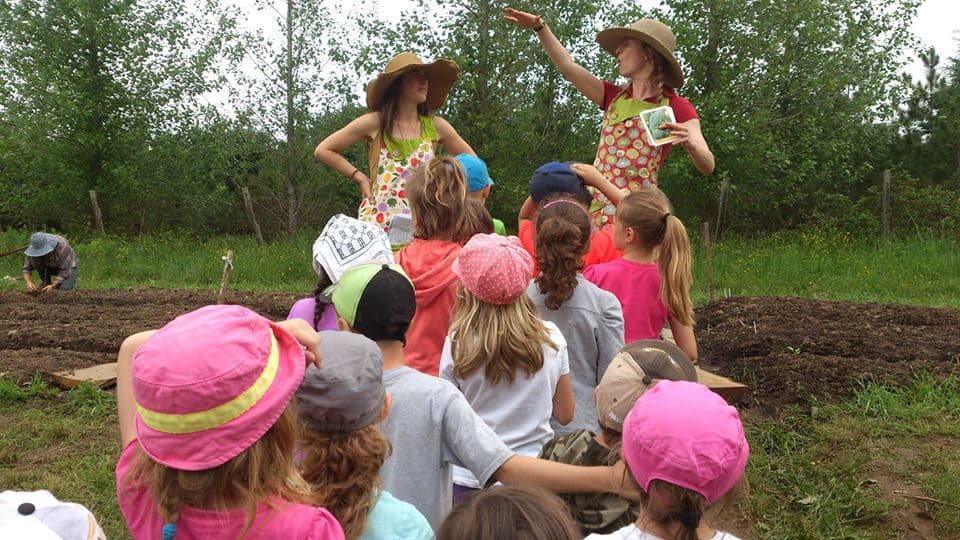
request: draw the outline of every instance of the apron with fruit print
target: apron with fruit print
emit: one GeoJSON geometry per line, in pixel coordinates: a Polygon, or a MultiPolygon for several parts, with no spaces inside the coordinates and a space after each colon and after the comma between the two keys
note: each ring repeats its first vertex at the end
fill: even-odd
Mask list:
{"type": "MultiPolygon", "coordinates": [[[[624,90],[610,104],[605,113],[601,131],[601,135],[594,164],[603,176],[620,188],[627,188],[631,191],[636,191],[645,186],[657,186],[663,148],[651,145],[647,139],[639,116],[642,111],[669,105],[669,98],[663,97],[659,104],[628,98],[624,90]]],[[[597,190],[590,188],[594,200],[591,205],[590,212],[596,227],[603,228],[613,225],[616,207],[601,193],[597,190]]]]}
{"type": "Polygon", "coordinates": [[[379,145],[374,145],[369,149],[373,197],[362,199],[358,211],[358,220],[376,224],[388,233],[393,215],[404,214],[409,215],[410,211],[405,190],[406,181],[413,168],[432,159],[435,154],[439,139],[433,116],[420,116],[421,132],[419,139],[394,139],[388,136],[378,137],[379,145]]]}

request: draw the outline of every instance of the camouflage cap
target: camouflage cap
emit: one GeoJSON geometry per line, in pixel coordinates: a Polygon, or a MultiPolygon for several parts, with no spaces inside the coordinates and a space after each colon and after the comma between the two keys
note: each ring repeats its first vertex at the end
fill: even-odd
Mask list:
{"type": "Polygon", "coordinates": [[[691,361],[676,345],[662,340],[640,340],[624,346],[612,360],[597,387],[596,401],[599,422],[602,426],[622,433],[623,422],[638,398],[658,381],[663,379],[676,380],[697,381],[696,371],[691,361]]]}

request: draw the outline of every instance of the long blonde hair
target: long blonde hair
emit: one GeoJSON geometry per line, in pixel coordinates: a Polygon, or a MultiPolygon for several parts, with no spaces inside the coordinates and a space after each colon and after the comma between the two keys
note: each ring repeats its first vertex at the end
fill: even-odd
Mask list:
{"type": "Polygon", "coordinates": [[[293,461],[297,435],[299,430],[292,402],[271,428],[257,441],[241,453],[220,466],[203,471],[188,471],[176,469],[154,462],[139,446],[130,472],[121,481],[124,489],[147,487],[154,496],[162,519],[168,523],[176,523],[182,507],[186,506],[217,511],[225,511],[235,508],[245,508],[247,515],[243,535],[247,533],[252,525],[259,505],[277,497],[293,503],[309,504],[309,487],[297,471],[293,461]]]}
{"type": "Polygon", "coordinates": [[[694,322],[693,304],[690,295],[692,280],[692,254],[686,229],[678,217],[672,214],[672,207],[666,196],[657,187],[647,186],[624,197],[617,206],[616,219],[623,227],[632,229],[636,232],[637,241],[643,249],[658,251],[657,260],[662,280],[661,297],[670,314],[686,326],[692,326],[694,322]]]}
{"type": "Polygon", "coordinates": [[[332,513],[341,525],[348,540],[359,538],[363,532],[369,515],[382,488],[382,483],[379,474],[385,460],[391,453],[391,443],[381,432],[376,423],[352,432],[318,432],[304,427],[300,446],[304,453],[300,466],[301,474],[312,487],[311,504],[324,507],[332,513]]]}
{"type": "Polygon", "coordinates": [[[550,339],[549,332],[540,318],[536,307],[526,294],[522,294],[513,303],[502,305],[491,304],[481,301],[460,284],[454,306],[450,332],[455,376],[464,378],[482,368],[486,379],[495,386],[504,378],[510,385],[514,382],[517,370],[521,369],[530,377],[542,368],[544,360],[543,348],[545,344],[558,351],[558,346],[550,339]]]}

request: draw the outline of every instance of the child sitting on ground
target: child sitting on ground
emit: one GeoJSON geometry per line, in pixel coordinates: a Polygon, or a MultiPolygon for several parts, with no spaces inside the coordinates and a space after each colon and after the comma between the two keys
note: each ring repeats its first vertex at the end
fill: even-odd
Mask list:
{"type": "Polygon", "coordinates": [[[685,381],[661,381],[639,398],[623,423],[622,455],[628,464],[630,474],[641,490],[639,515],[635,522],[609,534],[591,534],[587,539],[626,539],[649,540],[667,538],[726,540],[738,540],[734,535],[714,529],[708,522],[739,493],[739,486],[745,486],[744,472],[749,453],[749,447],[736,408],[730,406],[719,396],[701,384],[685,381]]]}
{"type": "MultiPolygon", "coordinates": [[[[494,183],[490,177],[486,163],[478,157],[465,153],[461,153],[455,157],[464,170],[467,182],[467,199],[477,201],[484,206],[494,183]]],[[[506,229],[504,223],[500,220],[495,218],[491,218],[493,223],[493,230],[489,232],[501,235],[506,235],[506,229]]]]}
{"type": "Polygon", "coordinates": [[[337,214],[330,218],[313,245],[312,254],[313,267],[319,279],[313,293],[313,297],[300,299],[290,309],[287,319],[299,318],[308,322],[317,330],[337,330],[336,315],[332,306],[326,289],[338,281],[344,270],[349,266],[362,262],[376,261],[393,264],[394,260],[389,240],[381,228],[373,224],[360,221],[342,214],[337,214]]]}
{"type": "MultiPolygon", "coordinates": [[[[529,186],[529,195],[522,205],[518,217],[519,230],[518,235],[525,249],[537,260],[535,245],[536,230],[535,226],[536,214],[543,205],[556,198],[565,197],[580,202],[585,208],[589,208],[592,198],[586,187],[591,186],[601,191],[615,206],[625,192],[605,178],[592,166],[579,163],[567,163],[549,162],[538,168],[534,173],[529,186]]],[[[587,250],[583,256],[583,267],[612,260],[620,256],[621,252],[615,247],[611,233],[608,229],[591,232],[587,250]]],[[[540,269],[535,265],[534,274],[538,273],[540,269]]]]}
{"type": "Polygon", "coordinates": [[[562,501],[555,495],[541,488],[497,486],[473,495],[454,508],[437,532],[437,540],[479,540],[500,539],[523,540],[578,540],[582,538],[562,501]]]}
{"type": "Polygon", "coordinates": [[[300,472],[313,489],[312,503],[326,508],[338,519],[348,540],[433,539],[433,533],[427,521],[411,504],[399,500],[381,488],[380,470],[391,449],[390,443],[377,426],[389,413],[392,397],[384,390],[382,353],[375,343],[363,336],[346,332],[320,332],[320,340],[323,368],[308,366],[302,383],[297,391],[299,418],[302,428],[300,472]]]}
{"type": "Polygon", "coordinates": [[[465,198],[466,184],[462,168],[453,157],[437,157],[418,167],[407,180],[406,193],[413,217],[415,237],[411,243],[399,251],[396,259],[415,286],[417,312],[408,332],[409,344],[405,351],[408,365],[430,375],[437,376],[441,350],[450,322],[457,286],[457,279],[451,270],[453,261],[473,231],[468,231],[465,198]]]}
{"type": "MultiPolygon", "coordinates": [[[[573,465],[604,465],[617,461],[620,456],[619,449],[624,418],[640,395],[660,380],[679,380],[696,381],[696,372],[694,366],[680,349],[671,343],[660,340],[643,340],[626,345],[614,356],[595,391],[596,410],[601,428],[595,432],[581,429],[554,439],[545,445],[539,457],[573,465]]],[[[612,532],[634,521],[638,514],[637,504],[613,494],[565,494],[560,497],[565,501],[584,534],[612,532]]]]}
{"type": "Polygon", "coordinates": [[[232,539],[244,537],[265,539],[300,538],[344,539],[342,528],[327,510],[309,504],[309,488],[294,466],[294,453],[298,428],[292,396],[302,379],[307,358],[319,363],[318,335],[306,322],[297,319],[275,324],[245,308],[239,306],[211,305],[178,317],[158,331],[137,333],[124,341],[118,354],[117,405],[123,450],[116,467],[118,504],[133,538],[187,539],[191,538],[232,539]]]}
{"type": "Polygon", "coordinates": [[[651,186],[625,196],[617,207],[613,234],[617,247],[624,250],[623,257],[607,263],[592,266],[584,271],[585,278],[617,296],[623,309],[626,342],[644,339],[657,339],[668,320],[675,342],[693,362],[697,361],[697,345],[693,330],[694,314],[690,291],[692,279],[692,254],[686,230],[682,222],[672,212],[670,202],[660,190],[651,186]]]}
{"type": "MultiPolygon", "coordinates": [[[[511,450],[521,455],[536,456],[553,434],[550,424],[551,417],[562,425],[568,424],[574,416],[574,398],[570,379],[566,343],[556,325],[541,320],[534,305],[524,292],[530,282],[533,262],[515,237],[481,234],[473,237],[463,248],[453,264],[453,271],[460,279],[461,285],[454,308],[453,321],[440,359],[440,377],[453,383],[466,397],[472,408],[511,450]]],[[[454,467],[454,503],[482,486],[469,471],[454,467]]]]}
{"type": "Polygon", "coordinates": [[[563,434],[579,429],[598,430],[596,411],[593,403],[595,387],[610,361],[624,343],[623,318],[619,301],[612,293],[603,290],[586,280],[580,273],[583,258],[590,244],[591,219],[586,208],[572,198],[549,198],[536,215],[536,252],[541,272],[527,290],[527,294],[538,308],[542,318],[557,325],[567,342],[570,361],[571,376],[576,404],[574,421],[566,426],[551,423],[555,433],[563,434]]]}
{"type": "Polygon", "coordinates": [[[517,455],[509,449],[470,407],[463,395],[450,383],[407,367],[404,362],[404,343],[407,329],[416,307],[413,286],[398,266],[367,264],[351,268],[343,275],[332,296],[342,329],[357,332],[375,341],[384,355],[384,386],[392,397],[392,409],[381,428],[393,444],[393,453],[386,461],[381,471],[385,489],[397,497],[413,504],[436,529],[452,507],[452,465],[460,465],[469,470],[483,487],[495,480],[511,484],[539,485],[552,490],[570,492],[618,492],[627,496],[634,492],[622,484],[624,471],[622,462],[613,467],[575,467],[517,455]]]}

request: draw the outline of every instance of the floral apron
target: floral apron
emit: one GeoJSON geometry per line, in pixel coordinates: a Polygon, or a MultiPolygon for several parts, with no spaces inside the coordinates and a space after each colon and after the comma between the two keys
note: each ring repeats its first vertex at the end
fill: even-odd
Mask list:
{"type": "MultiPolygon", "coordinates": [[[[663,147],[655,147],[648,142],[639,116],[642,111],[669,105],[669,98],[665,97],[658,104],[626,97],[626,91],[622,91],[610,104],[605,113],[601,131],[601,135],[594,164],[601,173],[618,187],[636,191],[644,186],[657,185],[663,147]]],[[[593,197],[590,212],[596,226],[601,228],[613,225],[616,208],[599,190],[590,188],[593,197]]]]}
{"type": "Polygon", "coordinates": [[[385,232],[389,232],[390,222],[395,214],[411,214],[405,191],[406,181],[412,169],[434,157],[439,138],[434,121],[433,116],[420,116],[421,133],[419,138],[398,140],[384,134],[378,150],[375,146],[369,152],[380,151],[370,160],[371,170],[375,162],[377,171],[371,171],[373,197],[362,199],[358,209],[358,220],[373,223],[381,227],[385,232]]]}

